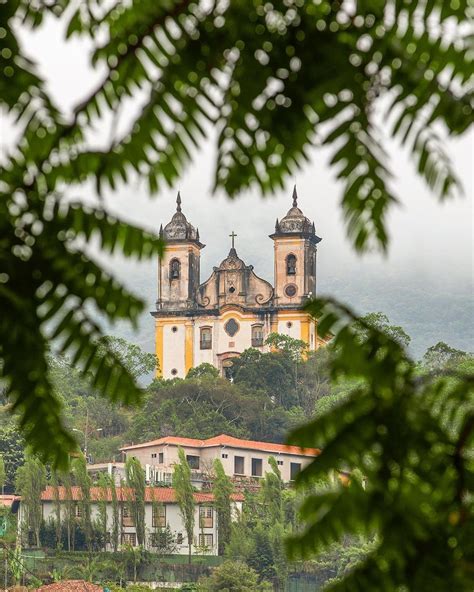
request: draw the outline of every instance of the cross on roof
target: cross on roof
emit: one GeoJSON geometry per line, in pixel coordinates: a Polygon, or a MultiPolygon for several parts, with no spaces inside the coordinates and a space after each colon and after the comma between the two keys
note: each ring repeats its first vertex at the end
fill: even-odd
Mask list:
{"type": "Polygon", "coordinates": [[[228,236],[231,237],[232,243],[232,247],[234,250],[234,240],[236,236],[237,238],[237,235],[233,230],[232,233],[228,236]]]}

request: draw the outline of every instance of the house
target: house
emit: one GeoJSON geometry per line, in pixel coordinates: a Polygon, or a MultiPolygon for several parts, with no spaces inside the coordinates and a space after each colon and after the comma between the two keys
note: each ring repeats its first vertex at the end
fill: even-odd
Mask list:
{"type": "MultiPolygon", "coordinates": [[[[146,487],[145,492],[145,548],[153,552],[163,547],[162,539],[165,528],[173,535],[173,554],[188,554],[187,535],[177,501],[174,489],[165,487],[146,487]]],[[[201,554],[218,555],[218,539],[217,520],[213,492],[196,492],[194,496],[196,505],[195,512],[195,523],[192,547],[192,554],[201,554]]],[[[55,499],[59,500],[63,520],[66,512],[66,503],[70,501],[74,502],[74,512],[77,519],[81,518],[82,509],[80,488],[76,486],[70,488],[70,498],[67,497],[67,489],[62,486],[58,487],[48,486],[41,495],[43,518],[46,522],[56,520],[55,499]]],[[[130,511],[130,503],[133,499],[133,491],[129,488],[119,486],[116,490],[119,513],[119,544],[137,546],[138,542],[133,516],[130,511]]],[[[99,504],[106,501],[107,525],[107,549],[112,551],[111,537],[113,518],[112,491],[106,488],[92,487],[90,491],[91,505],[91,521],[96,521],[99,517],[99,504]]],[[[234,515],[241,511],[243,499],[242,494],[233,494],[232,501],[234,515]]],[[[24,519],[20,512],[20,520],[24,519]]]]}
{"type": "Polygon", "coordinates": [[[224,434],[204,440],[171,436],[139,444],[126,446],[121,449],[127,457],[133,456],[138,459],[146,471],[148,481],[170,483],[172,477],[173,465],[178,462],[178,449],[182,447],[193,474],[194,485],[208,481],[214,460],[220,459],[227,475],[237,480],[256,479],[262,478],[271,468],[269,461],[270,457],[274,457],[281,473],[283,481],[287,483],[293,481],[298,473],[305,467],[320,453],[320,449],[303,449],[297,446],[240,439],[224,434]]]}

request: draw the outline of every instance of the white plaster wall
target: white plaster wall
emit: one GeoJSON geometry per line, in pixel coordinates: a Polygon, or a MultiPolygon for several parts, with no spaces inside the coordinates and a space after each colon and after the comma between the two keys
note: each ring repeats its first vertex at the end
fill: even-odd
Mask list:
{"type": "MultiPolygon", "coordinates": [[[[177,547],[175,552],[184,555],[188,553],[188,546],[186,532],[179,508],[176,503],[166,503],[166,521],[175,537],[180,532],[183,536],[183,544],[177,547]]],[[[195,522],[192,553],[194,554],[198,552],[199,534],[213,534],[213,546],[207,550],[207,554],[217,555],[218,545],[218,540],[216,512],[213,508],[213,520],[212,527],[204,528],[200,526],[199,517],[199,506],[209,507],[209,504],[196,504],[195,513],[195,522]]],[[[160,529],[153,528],[152,515],[153,503],[147,503],[145,507],[145,526],[146,546],[151,552],[155,549],[151,544],[151,534],[160,529]]],[[[54,503],[49,501],[43,501],[43,518],[46,522],[51,519],[55,519],[54,503]]],[[[120,523],[119,536],[121,539],[121,533],[135,533],[135,529],[133,526],[127,527],[122,526],[121,510],[120,513],[120,523]]],[[[113,511],[110,503],[107,508],[107,518],[108,530],[111,531],[113,519],[113,511]]],[[[98,519],[98,504],[91,504],[91,516],[92,520],[98,519]]],[[[237,506],[234,505],[232,515],[237,518],[239,507],[241,512],[241,503],[237,506]]],[[[61,510],[63,516],[65,512],[65,504],[61,503],[61,510]]],[[[22,519],[25,519],[22,513],[22,519]]]]}
{"type": "Polygon", "coordinates": [[[295,339],[301,339],[301,322],[298,320],[290,320],[292,321],[284,320],[279,320],[278,325],[278,333],[283,334],[295,339]],[[292,326],[290,327],[287,326],[288,321],[292,323],[292,326]]]}
{"type": "Polygon", "coordinates": [[[171,378],[175,377],[170,373],[174,367],[177,371],[176,377],[185,378],[185,328],[184,324],[168,324],[168,323],[163,326],[163,367],[162,371],[165,378],[171,378]],[[175,333],[171,330],[174,326],[178,329],[175,333]]]}

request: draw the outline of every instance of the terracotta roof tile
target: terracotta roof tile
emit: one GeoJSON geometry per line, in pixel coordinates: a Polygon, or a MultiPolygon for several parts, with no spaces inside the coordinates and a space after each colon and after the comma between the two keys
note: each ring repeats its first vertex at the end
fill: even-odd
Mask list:
{"type": "Polygon", "coordinates": [[[35,592],[102,592],[104,587],[87,582],[83,580],[65,580],[48,585],[44,585],[38,588],[37,588],[35,592]]]}
{"type": "Polygon", "coordinates": [[[225,434],[221,434],[212,438],[202,440],[169,436],[139,444],[126,446],[121,448],[122,451],[132,450],[165,444],[173,444],[178,446],[182,446],[200,448],[207,448],[219,446],[255,450],[279,454],[290,454],[313,457],[320,454],[320,449],[312,448],[302,448],[291,445],[239,439],[225,434]]]}
{"type": "MultiPolygon", "coordinates": [[[[150,503],[154,502],[161,503],[176,503],[176,497],[174,488],[152,487],[145,488],[145,501],[150,503]]],[[[112,498],[110,489],[93,486],[90,491],[92,501],[111,501],[112,498]]],[[[196,492],[194,495],[196,503],[211,503],[215,500],[212,492],[196,492]]],[[[118,501],[130,501],[132,499],[132,490],[129,488],[116,488],[118,501]]],[[[54,501],[56,493],[54,486],[47,486],[40,497],[44,501],[54,501]]],[[[75,486],[71,487],[72,501],[78,501],[82,499],[80,487],[75,486]]],[[[62,486],[58,487],[59,498],[62,502],[67,499],[66,494],[66,488],[62,486]]],[[[240,494],[233,494],[234,501],[242,501],[244,497],[240,494]]]]}

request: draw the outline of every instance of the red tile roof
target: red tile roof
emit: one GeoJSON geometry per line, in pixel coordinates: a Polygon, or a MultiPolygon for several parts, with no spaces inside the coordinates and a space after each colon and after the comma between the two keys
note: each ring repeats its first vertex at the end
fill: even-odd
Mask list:
{"type": "MultiPolygon", "coordinates": [[[[150,503],[154,502],[163,503],[175,503],[176,499],[175,490],[172,488],[156,487],[147,487],[145,490],[145,501],[150,503]]],[[[112,496],[110,488],[103,488],[94,486],[90,488],[91,501],[112,501],[112,496]]],[[[196,503],[211,503],[215,500],[212,492],[200,492],[194,494],[196,503]]],[[[132,490],[128,488],[116,488],[118,501],[129,501],[132,499],[132,490]]],[[[56,493],[54,486],[47,486],[40,497],[44,501],[54,501],[56,493]]],[[[71,487],[72,501],[78,501],[82,499],[80,487],[76,486],[71,487]]],[[[58,487],[59,493],[59,498],[62,502],[67,499],[65,486],[58,487]]],[[[243,501],[243,495],[239,494],[234,494],[232,497],[234,501],[243,501]]]]}
{"type": "Polygon", "coordinates": [[[104,587],[87,582],[83,580],[65,580],[55,583],[41,586],[34,591],[37,592],[102,592],[104,587]]]}
{"type": "Polygon", "coordinates": [[[20,496],[12,495],[4,494],[6,495],[0,495],[0,506],[9,507],[11,507],[14,501],[18,500],[22,500],[20,496]]]}
{"type": "Polygon", "coordinates": [[[320,449],[310,448],[301,448],[297,446],[282,444],[240,439],[225,434],[221,434],[212,438],[202,440],[172,436],[165,437],[155,440],[139,444],[122,447],[121,450],[126,451],[168,444],[180,446],[200,448],[221,447],[226,447],[255,450],[279,454],[289,454],[314,457],[320,454],[320,449]]]}

